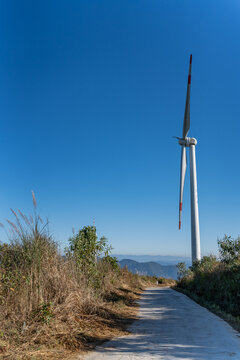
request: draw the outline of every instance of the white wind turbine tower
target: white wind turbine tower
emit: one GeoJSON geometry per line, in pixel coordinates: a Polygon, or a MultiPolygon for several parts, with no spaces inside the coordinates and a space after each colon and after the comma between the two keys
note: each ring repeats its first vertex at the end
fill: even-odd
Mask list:
{"type": "Polygon", "coordinates": [[[189,72],[188,76],[187,95],[186,100],[184,120],[183,127],[183,133],[182,138],[178,138],[180,144],[182,148],[181,157],[180,187],[179,219],[179,231],[181,228],[182,202],[183,202],[183,193],[185,177],[187,164],[186,159],[186,148],[189,147],[190,157],[190,176],[191,198],[191,234],[192,256],[192,262],[201,259],[200,248],[200,242],[199,219],[198,203],[197,184],[196,166],[195,147],[198,141],[194,138],[187,137],[190,127],[190,95],[191,77],[192,59],[192,55],[190,55],[189,72]]]}

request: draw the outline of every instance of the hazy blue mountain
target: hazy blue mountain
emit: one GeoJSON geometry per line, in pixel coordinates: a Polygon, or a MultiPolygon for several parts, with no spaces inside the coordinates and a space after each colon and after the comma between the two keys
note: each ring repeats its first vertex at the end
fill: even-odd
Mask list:
{"type": "Polygon", "coordinates": [[[121,267],[127,266],[128,270],[132,272],[133,273],[137,273],[140,275],[148,275],[152,276],[155,275],[159,277],[163,277],[168,278],[177,279],[177,270],[176,265],[162,265],[156,262],[151,261],[149,262],[138,262],[134,260],[130,259],[123,259],[119,261],[119,263],[121,267]]]}
{"type": "Polygon", "coordinates": [[[133,260],[139,262],[156,262],[162,265],[175,265],[180,262],[185,262],[187,266],[191,266],[191,258],[189,257],[173,256],[153,255],[134,255],[114,254],[111,256],[114,256],[120,261],[124,259],[128,259],[133,260]]]}

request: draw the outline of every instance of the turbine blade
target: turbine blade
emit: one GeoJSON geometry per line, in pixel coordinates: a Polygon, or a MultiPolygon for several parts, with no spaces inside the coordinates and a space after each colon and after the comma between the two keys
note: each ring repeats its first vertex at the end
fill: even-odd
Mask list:
{"type": "Polygon", "coordinates": [[[192,55],[190,55],[189,71],[188,76],[187,94],[186,99],[185,112],[184,116],[183,131],[183,139],[187,137],[189,129],[190,129],[190,96],[191,78],[192,58],[192,55]]]}
{"type": "Polygon", "coordinates": [[[182,211],[183,193],[184,185],[186,170],[187,165],[186,158],[186,147],[184,146],[182,146],[181,161],[180,179],[180,191],[179,208],[179,231],[181,228],[181,219],[182,211]]]}

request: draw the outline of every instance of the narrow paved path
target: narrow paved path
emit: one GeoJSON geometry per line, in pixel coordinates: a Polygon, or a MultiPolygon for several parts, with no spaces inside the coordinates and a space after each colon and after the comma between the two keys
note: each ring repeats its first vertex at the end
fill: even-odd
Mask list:
{"type": "Polygon", "coordinates": [[[111,341],[105,343],[93,352],[78,358],[86,360],[95,360],[110,359],[114,360],[153,359],[176,360],[182,359],[201,360],[227,360],[229,359],[240,360],[240,335],[235,331],[225,322],[204,308],[194,302],[184,295],[169,288],[150,288],[144,292],[140,301],[140,319],[134,322],[129,328],[132,334],[117,338],[111,341]]]}

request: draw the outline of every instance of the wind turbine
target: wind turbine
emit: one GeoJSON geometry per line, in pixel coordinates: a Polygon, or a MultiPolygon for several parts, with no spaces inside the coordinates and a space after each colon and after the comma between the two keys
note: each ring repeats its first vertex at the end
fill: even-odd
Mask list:
{"type": "Polygon", "coordinates": [[[186,148],[189,148],[190,156],[190,179],[191,201],[191,234],[192,256],[192,262],[201,259],[200,248],[200,242],[199,219],[198,203],[197,184],[196,166],[195,147],[198,141],[194,138],[187,137],[190,127],[190,95],[191,77],[192,59],[192,55],[190,55],[189,71],[188,78],[187,92],[185,110],[183,128],[183,133],[182,138],[178,138],[178,142],[182,148],[181,157],[180,184],[180,190],[179,213],[179,231],[181,228],[181,217],[182,213],[183,193],[186,170],[187,165],[186,156],[186,148]]]}

